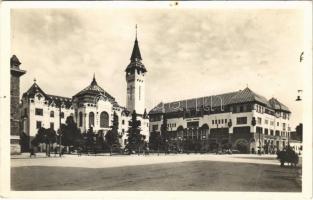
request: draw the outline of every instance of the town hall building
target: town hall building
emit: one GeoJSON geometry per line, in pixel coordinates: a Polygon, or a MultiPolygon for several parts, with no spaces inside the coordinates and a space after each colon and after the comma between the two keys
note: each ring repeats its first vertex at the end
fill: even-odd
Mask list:
{"type": "Polygon", "coordinates": [[[171,139],[175,141],[200,141],[206,147],[208,151],[221,148],[232,148],[244,153],[261,151],[267,153],[273,153],[284,148],[289,142],[290,127],[289,122],[291,113],[287,106],[286,106],[275,98],[268,100],[264,97],[256,93],[247,87],[243,90],[197,98],[165,103],[161,103],[156,106],[149,112],[150,126],[150,136],[153,134],[161,134],[162,124],[166,123],[167,131],[171,139]]]}
{"type": "Polygon", "coordinates": [[[124,146],[127,144],[127,132],[133,111],[137,113],[138,119],[141,123],[141,132],[144,136],[147,142],[149,139],[149,122],[145,107],[145,76],[147,71],[143,63],[136,34],[136,37],[129,64],[125,69],[127,86],[126,97],[127,103],[126,107],[119,105],[115,98],[102,88],[98,84],[94,75],[91,82],[88,86],[71,97],[65,97],[48,94],[44,90],[40,88],[38,84],[35,80],[32,86],[23,94],[21,107],[22,127],[23,133],[33,138],[40,127],[51,128],[57,131],[60,127],[60,121],[63,125],[67,117],[72,116],[77,124],[82,133],[87,132],[90,128],[97,133],[101,132],[105,134],[109,130],[112,123],[114,113],[117,114],[119,123],[118,132],[122,136],[121,145],[124,146]]]}

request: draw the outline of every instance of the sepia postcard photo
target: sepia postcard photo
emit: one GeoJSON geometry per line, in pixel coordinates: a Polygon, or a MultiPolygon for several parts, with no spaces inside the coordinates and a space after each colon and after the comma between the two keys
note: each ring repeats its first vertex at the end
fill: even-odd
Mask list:
{"type": "Polygon", "coordinates": [[[180,199],[204,198],[237,199],[312,199],[312,3],[308,1],[296,2],[179,2],[3,2],[1,10],[1,147],[1,197],[28,198],[74,198],[151,199],[163,198],[180,199]]]}

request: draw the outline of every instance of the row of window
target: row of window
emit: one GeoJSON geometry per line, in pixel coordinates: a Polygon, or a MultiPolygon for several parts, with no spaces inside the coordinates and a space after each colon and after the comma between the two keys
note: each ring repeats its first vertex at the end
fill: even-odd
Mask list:
{"type": "Polygon", "coordinates": [[[221,124],[227,124],[228,120],[226,119],[217,119],[219,120],[216,119],[214,120],[212,120],[212,124],[218,124],[216,125],[221,124]]]}
{"type": "MultiPolygon", "coordinates": [[[[43,116],[43,109],[35,108],[35,115],[39,116],[43,116]]],[[[55,117],[54,111],[50,111],[50,116],[51,118],[55,117]]],[[[61,118],[64,118],[64,112],[61,112],[60,116],[61,114],[61,118]]]]}
{"type": "MultiPolygon", "coordinates": [[[[286,123],[282,123],[283,129],[286,129],[286,123]]],[[[266,119],[265,118],[264,123],[267,125],[269,121],[266,119]]],[[[273,126],[274,126],[274,121],[270,121],[270,125],[273,126]]],[[[276,126],[280,126],[280,123],[278,122],[276,122],[276,126]]],[[[260,123],[258,124],[262,124],[262,119],[261,118],[259,119],[260,123]]]]}
{"type": "MultiPolygon", "coordinates": [[[[247,117],[238,117],[237,120],[237,124],[247,124],[247,117]]],[[[261,117],[257,117],[257,124],[260,125],[262,124],[262,119],[261,117]]],[[[283,129],[286,129],[286,123],[282,123],[283,127],[283,129]]],[[[265,118],[264,123],[267,125],[269,121],[266,119],[265,118]]],[[[274,126],[274,121],[270,121],[270,125],[273,126],[274,126]]],[[[280,124],[278,121],[276,125],[279,126],[280,124]]]]}
{"type": "Polygon", "coordinates": [[[236,124],[240,125],[243,124],[247,124],[247,117],[237,117],[236,122],[236,124]]]}
{"type": "MultiPolygon", "coordinates": [[[[247,122],[247,117],[238,117],[237,120],[237,124],[246,124],[247,122]]],[[[275,132],[275,136],[283,136],[288,137],[288,132],[280,131],[276,130],[275,132]]],[[[199,124],[194,122],[188,122],[187,127],[188,128],[198,127],[199,124]]],[[[264,130],[264,134],[274,136],[274,130],[270,130],[266,128],[264,130]]],[[[263,134],[263,128],[257,126],[256,129],[256,133],[260,133],[263,134]]],[[[156,125],[152,125],[152,131],[154,131],[158,130],[158,124],[154,124],[156,125]]]]}
{"type": "MultiPolygon", "coordinates": [[[[109,126],[109,114],[106,112],[104,111],[100,113],[100,127],[103,128],[108,128],[109,126]]],[[[89,126],[94,126],[95,124],[95,116],[94,112],[90,112],[88,116],[89,118],[89,126]]],[[[83,125],[83,113],[81,112],[79,112],[79,127],[82,127],[83,125]]]]}
{"type": "Polygon", "coordinates": [[[265,107],[264,107],[260,105],[256,104],[256,105],[255,109],[256,107],[256,112],[263,113],[265,112],[265,107]]]}
{"type": "MultiPolygon", "coordinates": [[[[276,130],[275,132],[275,136],[281,136],[288,137],[288,132],[276,130]]],[[[270,129],[270,130],[266,128],[264,128],[264,132],[265,135],[269,135],[274,136],[274,130],[270,129]]],[[[258,133],[262,133],[262,129],[263,130],[261,127],[255,127],[257,128],[256,132],[258,133]]]]}
{"type": "Polygon", "coordinates": [[[170,128],[176,127],[176,123],[171,123],[167,124],[167,127],[170,128]]]}

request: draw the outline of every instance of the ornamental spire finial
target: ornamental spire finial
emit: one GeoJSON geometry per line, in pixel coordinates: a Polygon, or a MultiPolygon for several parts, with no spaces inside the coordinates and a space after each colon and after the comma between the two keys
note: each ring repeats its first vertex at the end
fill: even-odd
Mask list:
{"type": "Polygon", "coordinates": [[[135,27],[136,31],[135,39],[137,40],[137,28],[138,28],[136,23],[135,27]]]}
{"type": "Polygon", "coordinates": [[[97,83],[95,77],[95,71],[93,75],[93,81],[92,79],[91,85],[96,85],[97,83]]]}

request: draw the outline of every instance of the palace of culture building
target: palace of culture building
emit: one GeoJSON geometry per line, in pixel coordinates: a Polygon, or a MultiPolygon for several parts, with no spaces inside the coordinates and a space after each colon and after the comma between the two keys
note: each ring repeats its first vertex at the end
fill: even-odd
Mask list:
{"type": "Polygon", "coordinates": [[[114,112],[117,114],[119,123],[118,131],[122,136],[122,147],[127,143],[127,131],[129,127],[129,122],[131,118],[131,113],[135,110],[141,123],[141,134],[145,135],[145,140],[149,141],[149,121],[145,106],[145,76],[147,71],[143,63],[138,43],[137,36],[136,37],[129,64],[126,68],[127,96],[127,103],[126,107],[120,106],[110,94],[98,85],[95,75],[88,86],[70,98],[53,95],[47,93],[39,87],[35,80],[33,84],[22,96],[21,114],[22,120],[22,132],[32,138],[35,136],[40,127],[51,128],[58,131],[61,117],[61,123],[65,123],[67,117],[72,115],[82,133],[87,131],[92,127],[93,131],[97,132],[101,131],[105,133],[109,130],[112,123],[114,112]]]}

